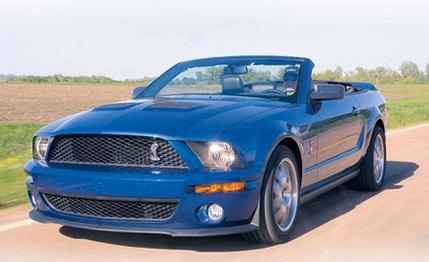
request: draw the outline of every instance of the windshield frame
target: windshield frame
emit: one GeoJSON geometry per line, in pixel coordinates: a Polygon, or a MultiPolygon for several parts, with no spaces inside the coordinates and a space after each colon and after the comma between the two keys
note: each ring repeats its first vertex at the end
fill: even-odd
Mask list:
{"type": "MultiPolygon", "coordinates": [[[[135,99],[146,98],[155,98],[160,91],[172,80],[178,75],[186,70],[196,67],[201,67],[214,66],[222,64],[235,65],[256,63],[257,64],[278,65],[292,63],[300,64],[300,73],[297,85],[298,91],[296,97],[300,96],[304,66],[305,58],[296,57],[274,56],[237,56],[233,57],[220,57],[199,59],[178,63],[163,73],[144,89],[135,99]]],[[[280,99],[289,97],[282,95],[276,95],[272,94],[268,95],[240,95],[237,96],[241,96],[259,97],[280,99]]],[[[180,94],[176,94],[176,96],[180,96],[180,94]]],[[[208,94],[200,94],[204,96],[208,94]]]]}

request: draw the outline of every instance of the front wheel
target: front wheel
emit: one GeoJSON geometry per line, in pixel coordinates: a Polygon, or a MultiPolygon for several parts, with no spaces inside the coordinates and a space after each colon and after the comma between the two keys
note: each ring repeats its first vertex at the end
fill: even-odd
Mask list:
{"type": "Polygon", "coordinates": [[[294,227],[299,206],[299,197],[300,185],[297,162],[292,151],[287,147],[283,145],[279,145],[274,151],[269,161],[264,178],[261,190],[260,205],[260,222],[259,229],[252,232],[245,233],[244,237],[249,240],[258,242],[274,244],[283,242],[287,240],[288,236],[294,227]]]}

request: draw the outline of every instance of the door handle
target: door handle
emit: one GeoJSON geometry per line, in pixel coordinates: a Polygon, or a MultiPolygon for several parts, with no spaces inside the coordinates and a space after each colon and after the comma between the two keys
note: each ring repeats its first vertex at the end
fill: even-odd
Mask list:
{"type": "Polygon", "coordinates": [[[352,108],[352,113],[354,116],[358,116],[359,112],[359,111],[354,105],[352,108]]]}

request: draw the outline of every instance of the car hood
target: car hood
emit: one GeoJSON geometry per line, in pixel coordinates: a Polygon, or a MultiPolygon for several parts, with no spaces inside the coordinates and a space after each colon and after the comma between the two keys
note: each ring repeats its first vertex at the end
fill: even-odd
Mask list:
{"type": "Polygon", "coordinates": [[[122,134],[155,136],[167,139],[189,139],[208,140],[217,138],[223,132],[234,125],[254,115],[285,104],[280,102],[262,98],[246,97],[216,96],[197,97],[177,97],[169,99],[141,99],[121,102],[102,106],[64,118],[49,125],[37,133],[51,136],[69,134],[122,134]]]}

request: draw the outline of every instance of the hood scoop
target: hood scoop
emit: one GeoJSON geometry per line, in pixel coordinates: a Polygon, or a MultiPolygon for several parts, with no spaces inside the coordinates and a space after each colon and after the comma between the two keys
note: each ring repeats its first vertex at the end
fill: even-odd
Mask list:
{"type": "Polygon", "coordinates": [[[159,111],[188,111],[204,107],[209,106],[209,105],[196,102],[183,101],[171,100],[155,100],[153,104],[148,106],[143,110],[148,111],[154,110],[159,111]]]}
{"type": "Polygon", "coordinates": [[[93,109],[92,111],[117,111],[127,109],[133,106],[135,106],[139,104],[134,102],[133,102],[130,102],[126,103],[117,103],[100,106],[93,109]]]}

